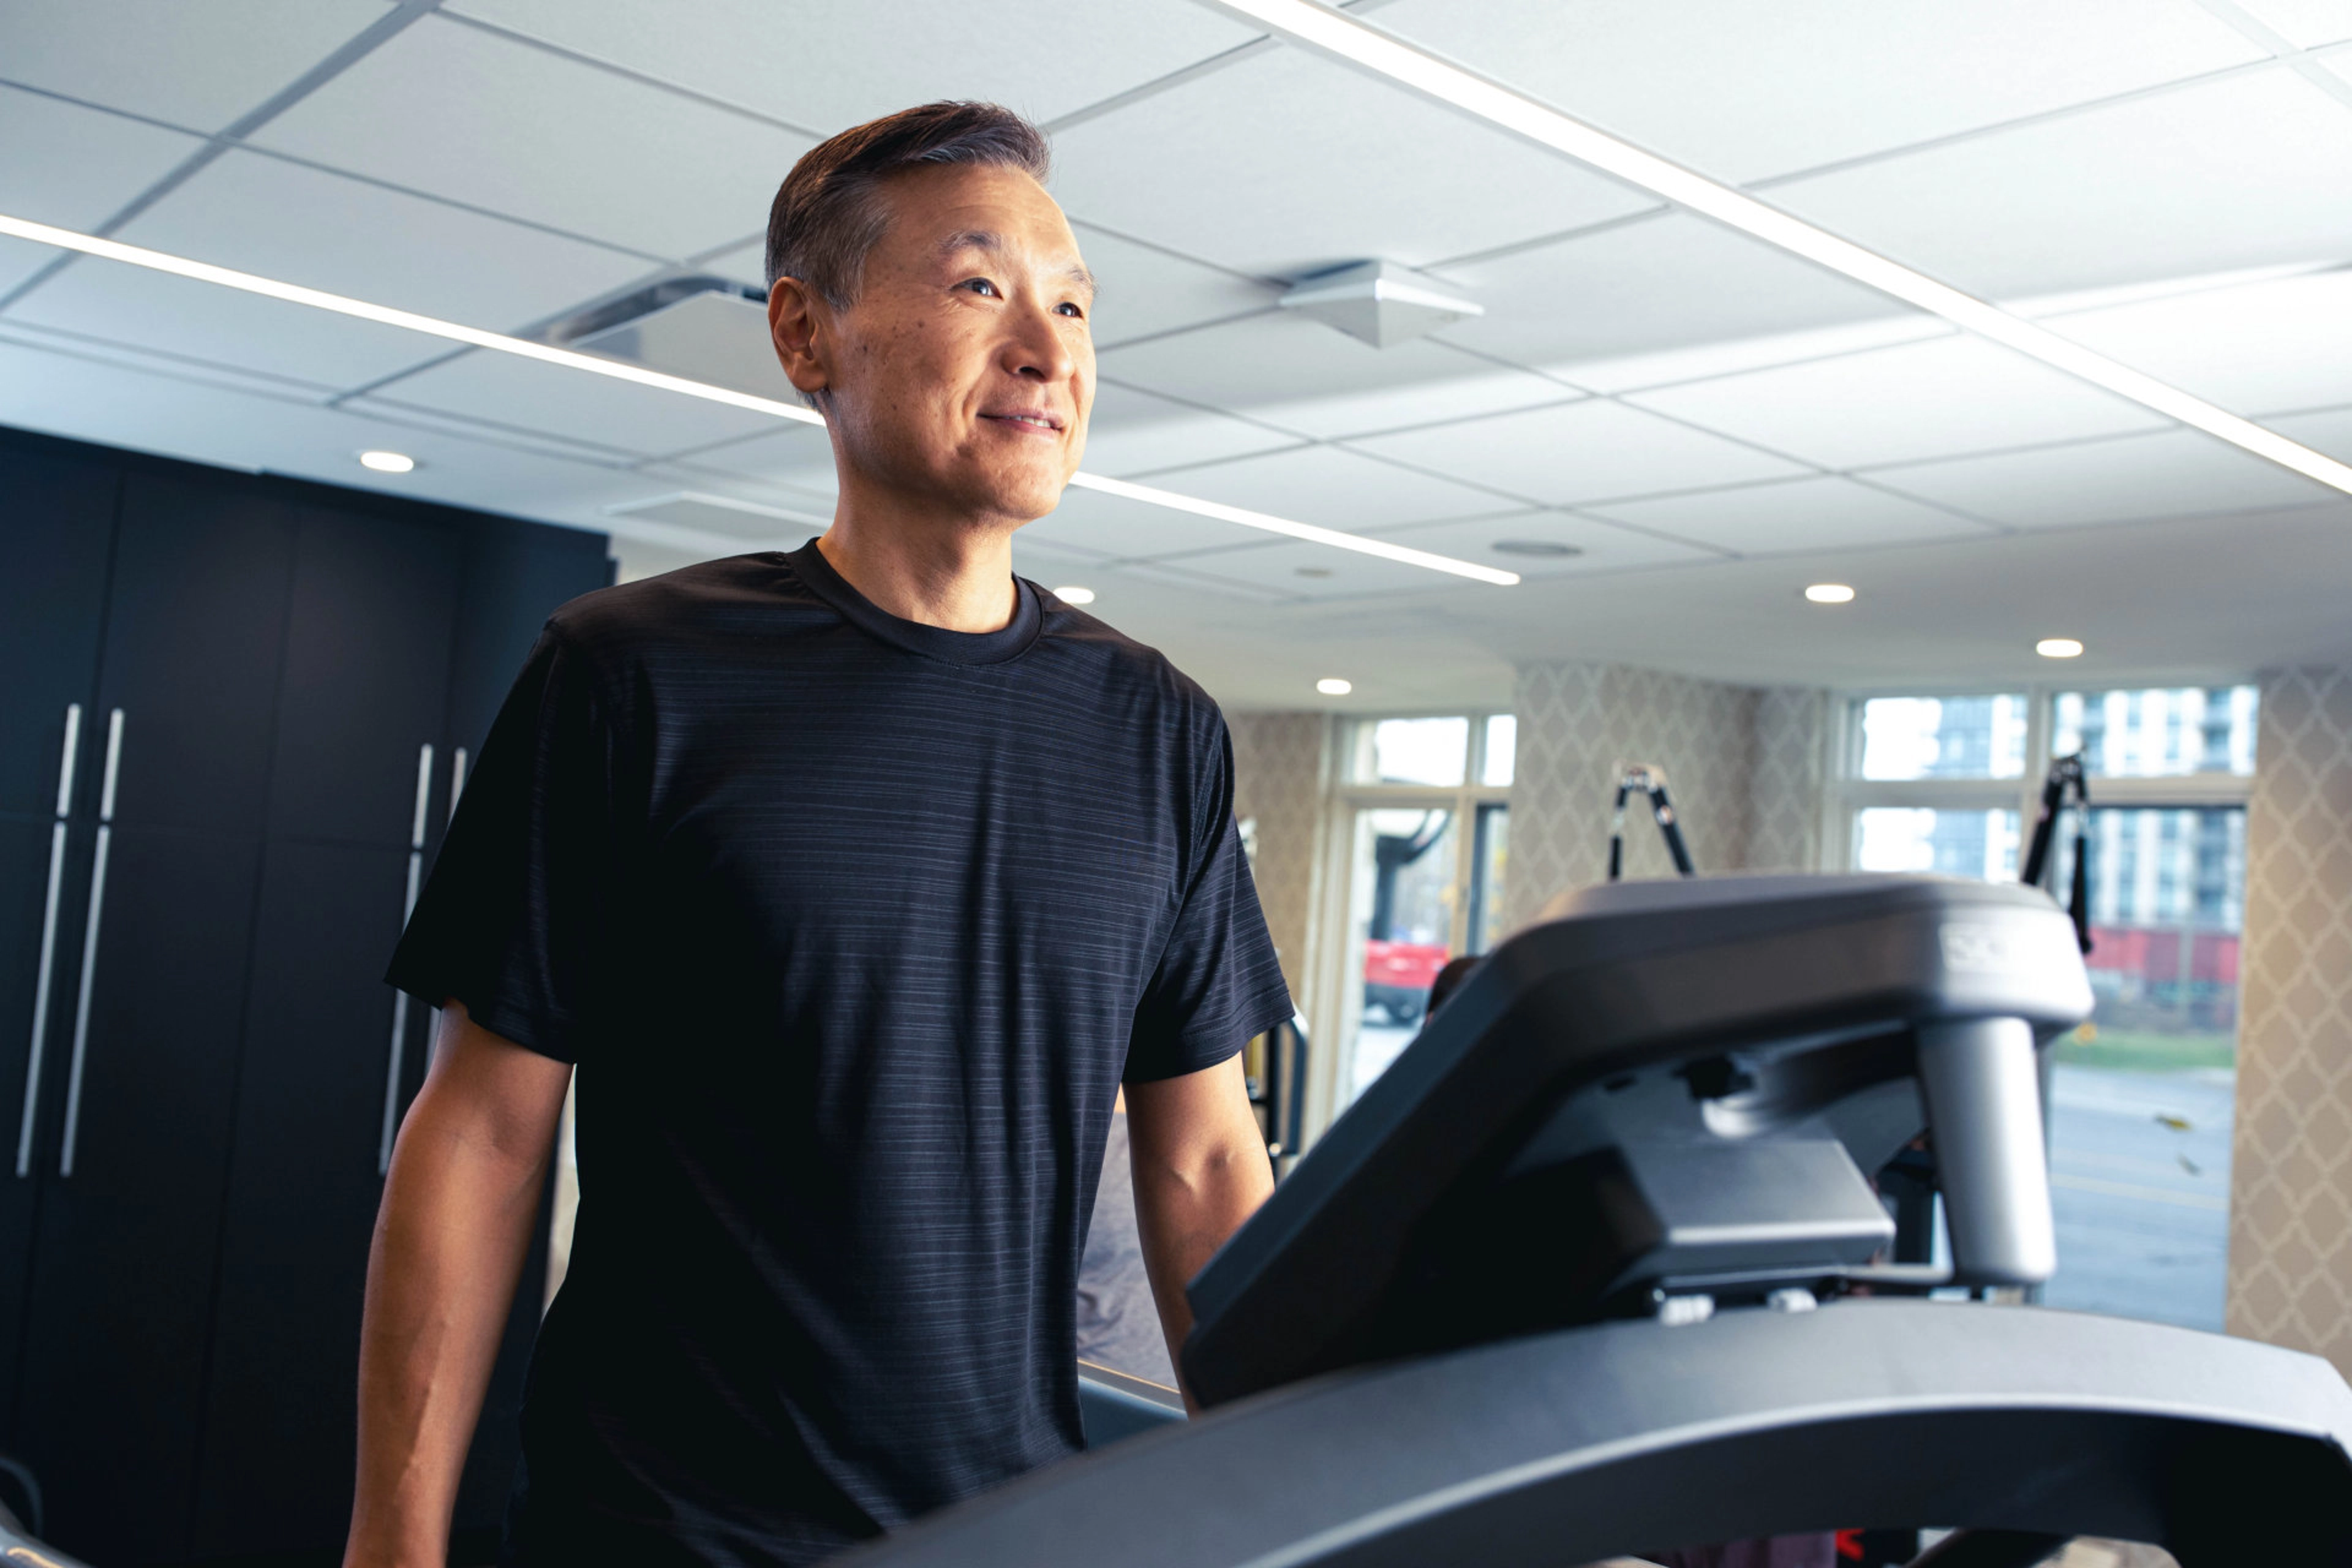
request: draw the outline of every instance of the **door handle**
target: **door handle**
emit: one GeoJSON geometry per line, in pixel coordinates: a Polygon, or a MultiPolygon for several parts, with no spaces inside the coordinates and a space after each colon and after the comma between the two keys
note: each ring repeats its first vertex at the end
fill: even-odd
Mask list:
{"type": "Polygon", "coordinates": [[[79,740],[81,706],[71,702],[65,709],[64,731],[43,918],[16,1173],[20,1179],[30,1175],[51,994],[56,944],[73,781],[79,740]]]}
{"type": "MultiPolygon", "coordinates": [[[[394,1002],[380,1135],[378,1176],[387,1175],[397,1127],[398,1100],[410,1001],[407,992],[395,990],[394,1002]]],[[[434,747],[426,742],[419,750],[403,920],[404,931],[419,896],[431,784],[434,747]]]]}
{"type": "Polygon", "coordinates": [[[124,710],[117,707],[110,712],[101,787],[101,795],[72,1047],[69,1061],[65,1124],[59,1156],[58,1175],[68,1178],[73,1174],[87,1055],[90,1013],[96,977],[96,967],[125,721],[124,710]]]}

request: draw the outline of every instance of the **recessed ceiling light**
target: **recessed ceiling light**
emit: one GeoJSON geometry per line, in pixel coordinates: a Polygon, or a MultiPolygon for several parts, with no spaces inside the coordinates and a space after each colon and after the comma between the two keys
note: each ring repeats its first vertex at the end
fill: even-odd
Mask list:
{"type": "Polygon", "coordinates": [[[1527,558],[1559,559],[1577,557],[1583,553],[1582,548],[1555,541],[1526,539],[1505,539],[1495,542],[1489,548],[1495,552],[1527,558]]]}
{"type": "Polygon", "coordinates": [[[374,471],[394,474],[404,474],[417,468],[416,460],[407,455],[387,450],[367,450],[358,454],[358,460],[363,467],[374,471]]]}
{"type": "Polygon", "coordinates": [[[1066,585],[1052,589],[1053,594],[1066,604],[1081,606],[1093,603],[1097,596],[1092,589],[1076,585],[1066,585]]]}
{"type": "MultiPolygon", "coordinates": [[[[819,426],[823,416],[804,406],[655,371],[645,366],[479,329],[14,216],[0,213],[0,234],[451,341],[819,426]]],[[[1432,552],[1140,485],[1080,472],[1071,476],[1070,485],[1497,585],[1517,584],[1517,574],[1432,552]]]]}
{"type": "Polygon", "coordinates": [[[1317,681],[1316,688],[1318,693],[1328,696],[1344,696],[1351,693],[1352,686],[1349,680],[1337,678],[1323,678],[1317,681]]]}
{"type": "Polygon", "coordinates": [[[1856,597],[1856,592],[1852,586],[1843,584],[1823,583],[1808,585],[1803,592],[1806,599],[1816,604],[1835,605],[1850,603],[1856,597]]]}
{"type": "Polygon", "coordinates": [[[1572,117],[1527,94],[1447,60],[1374,24],[1318,0],[1208,0],[1209,4],[1315,51],[1477,119],[1864,285],[2335,489],[2352,494],[2352,467],[2077,343],[2052,331],[1572,117]]]}
{"type": "Polygon", "coordinates": [[[2063,637],[2040,639],[2035,646],[2036,652],[2042,657],[2053,658],[2070,658],[2079,657],[2084,650],[2084,644],[2076,639],[2063,637]]]}

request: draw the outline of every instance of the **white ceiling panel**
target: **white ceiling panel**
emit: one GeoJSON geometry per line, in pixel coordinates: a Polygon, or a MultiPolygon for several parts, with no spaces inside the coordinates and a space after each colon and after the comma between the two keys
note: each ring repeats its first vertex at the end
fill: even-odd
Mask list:
{"type": "Polygon", "coordinates": [[[1488,514],[1513,509],[1513,500],[1328,446],[1300,447],[1159,475],[1153,482],[1166,489],[1353,533],[1412,522],[1488,514]]]}
{"type": "Polygon", "coordinates": [[[1715,552],[1685,543],[1555,511],[1536,511],[1496,518],[1414,525],[1381,533],[1385,540],[1511,571],[1530,580],[1717,559],[1715,552]],[[1547,556],[1495,548],[1499,543],[1556,545],[1576,552],[1574,555],[1547,556]]]}
{"type": "MultiPolygon", "coordinates": [[[[84,231],[98,226],[203,145],[199,139],[33,93],[0,87],[0,213],[84,231]]],[[[60,253],[51,248],[7,239],[0,242],[0,293],[5,292],[60,253]]]]}
{"type": "Polygon", "coordinates": [[[2352,111],[2284,65],[2086,111],[1775,188],[1775,203],[1966,289],[1994,296],[2030,294],[2286,262],[2340,259],[2352,253],[2352,202],[2321,199],[2317,194],[2352,189],[2352,111]]]}
{"type": "Polygon", "coordinates": [[[1605,395],[1680,384],[1954,335],[1956,329],[1926,313],[1913,312],[1835,327],[1736,339],[1683,348],[1598,360],[1576,361],[1543,366],[1546,374],[1605,395]]]}
{"type": "Polygon", "coordinates": [[[921,103],[949,98],[998,101],[1040,121],[1064,115],[1248,41],[1255,32],[1186,0],[1126,0],[1113,7],[1070,6],[1053,0],[1014,0],[980,14],[951,0],[896,0],[883,7],[864,0],[809,0],[785,7],[761,0],[669,0],[656,8],[635,0],[460,0],[448,8],[825,133],[921,103]]]}
{"type": "Polygon", "coordinates": [[[2153,435],[1874,470],[1873,481],[2003,524],[2022,528],[2062,527],[2292,505],[2321,499],[2331,493],[2309,480],[2197,432],[2176,430],[2153,435]]]}
{"type": "Polygon", "coordinates": [[[1083,255],[1100,289],[1093,309],[1093,336],[1099,347],[1232,317],[1273,305],[1280,291],[1269,284],[1162,250],[1082,222],[1073,226],[1083,255]]]}
{"type": "Polygon", "coordinates": [[[688,452],[682,450],[673,455],[670,462],[678,468],[733,474],[766,483],[781,484],[805,494],[830,498],[837,493],[837,479],[829,437],[824,428],[803,424],[769,421],[770,428],[753,437],[688,452]]]}
{"type": "Polygon", "coordinates": [[[1842,478],[1820,477],[1646,500],[1602,504],[1592,509],[1603,516],[1744,556],[1914,542],[1924,540],[1985,534],[1990,530],[1946,510],[1842,478]]]}
{"type": "Polygon", "coordinates": [[[1801,0],[1765,6],[1723,0],[1663,5],[1633,0],[1561,6],[1554,0],[1409,0],[1380,14],[1377,22],[1675,159],[1738,183],[1814,166],[2039,113],[2263,58],[2263,51],[2189,0],[1978,0],[1963,5],[1868,5],[1846,0],[1801,0]]]}
{"type": "Polygon", "coordinates": [[[1098,364],[1104,376],[1321,438],[1395,428],[1559,401],[1576,394],[1557,383],[1424,339],[1380,350],[1309,319],[1281,312],[1168,336],[1101,353],[1098,364]]]}
{"type": "Polygon", "coordinates": [[[732,280],[765,288],[765,240],[763,235],[704,259],[698,266],[698,270],[732,280]]]}
{"type": "Polygon", "coordinates": [[[0,10],[0,59],[9,79],[210,133],[218,131],[280,90],[389,9],[386,0],[205,0],[204,5],[157,4],[152,0],[13,0],[0,10]]]}
{"type": "MultiPolygon", "coordinates": [[[[1176,619],[1185,631],[1204,630],[1202,611],[1210,602],[1258,605],[1299,604],[1302,596],[1282,588],[1264,586],[1243,579],[1193,571],[1181,565],[1139,563],[1110,563],[1096,570],[1088,585],[1095,586],[1099,596],[1087,611],[1135,636],[1134,616],[1139,609],[1157,610],[1163,619],[1176,619]]],[[[1307,682],[1299,682],[1299,691],[1308,690],[1307,682]]],[[[1183,668],[1194,668],[1189,659],[1183,668]]]]}
{"type": "Polygon", "coordinates": [[[444,18],[427,16],[259,131],[257,143],[662,258],[680,257],[731,243],[762,222],[776,187],[810,139],[444,18]]]}
{"type": "Polygon", "coordinates": [[[1416,266],[1656,206],[1654,199],[1345,68],[1287,48],[1260,54],[1072,128],[1056,137],[1056,195],[1076,216],[1252,274],[1282,277],[1373,257],[1416,266]]]}
{"type": "Polygon", "coordinates": [[[2161,427],[2168,422],[2151,412],[1979,338],[1957,336],[1630,395],[1630,401],[1834,468],[1895,462],[2161,427]]]}
{"type": "Polygon", "coordinates": [[[2352,406],[2273,418],[2265,423],[2280,433],[2339,459],[2352,462],[2352,406]]]}
{"type": "Polygon", "coordinates": [[[381,401],[478,420],[490,426],[543,432],[646,457],[671,453],[772,428],[777,422],[772,416],[501,353],[476,350],[375,390],[381,401]]]}
{"type": "Polygon", "coordinates": [[[118,263],[83,258],[12,306],[0,320],[22,321],[66,331],[305,383],[321,390],[347,389],[392,374],[447,351],[446,342],[402,330],[118,263]]]}
{"type": "Polygon", "coordinates": [[[1442,330],[1443,339],[1521,363],[1545,365],[1645,353],[1889,315],[1895,308],[1885,297],[1738,233],[1679,213],[1442,271],[1444,278],[1465,284],[1487,313],[1442,330]]]}
{"type": "Polygon", "coordinates": [[[2352,267],[2336,270],[2047,319],[2043,324],[2077,342],[2235,411],[2251,414],[2352,402],[2352,267]]]}
{"type": "MultiPolygon", "coordinates": [[[[1160,562],[1156,564],[1284,596],[1310,601],[1354,597],[1372,594],[1437,592],[1468,586],[1464,578],[1381,558],[1297,542],[1277,542],[1160,562]]],[[[1508,591],[1488,585],[1480,585],[1490,594],[1508,591]]]]}
{"type": "Polygon", "coordinates": [[[1806,471],[1801,465],[1620,404],[1593,400],[1375,437],[1355,443],[1369,451],[1553,504],[1682,490],[1798,475],[1806,471]]]}
{"type": "Polygon", "coordinates": [[[1066,489],[1054,512],[1024,525],[1018,535],[1049,546],[1077,550],[1108,558],[1138,559],[1223,548],[1264,540],[1266,534],[1239,525],[1076,488],[1066,489]]]}
{"type": "Polygon", "coordinates": [[[1296,438],[1244,421],[1201,410],[1115,383],[1099,382],[1088,426],[1084,465],[1092,471],[1118,477],[1149,473],[1158,469],[1221,460],[1294,445],[1296,438]]]}
{"type": "Polygon", "coordinates": [[[296,283],[502,331],[515,330],[628,283],[648,271],[645,261],[618,252],[254,153],[231,151],[126,226],[121,236],[127,241],[296,283]]]}
{"type": "Polygon", "coordinates": [[[2242,8],[2302,48],[2312,48],[2352,38],[2352,0],[2237,0],[2242,8]]]}

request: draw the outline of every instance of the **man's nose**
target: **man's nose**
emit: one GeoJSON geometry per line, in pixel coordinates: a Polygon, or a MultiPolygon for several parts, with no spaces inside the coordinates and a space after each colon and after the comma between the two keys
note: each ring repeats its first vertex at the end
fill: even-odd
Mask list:
{"type": "Polygon", "coordinates": [[[1022,379],[1050,384],[1069,380],[1076,369],[1075,357],[1064,331],[1058,326],[1048,306],[1033,299],[1023,302],[1012,314],[1011,330],[1003,350],[1007,368],[1022,379]]]}

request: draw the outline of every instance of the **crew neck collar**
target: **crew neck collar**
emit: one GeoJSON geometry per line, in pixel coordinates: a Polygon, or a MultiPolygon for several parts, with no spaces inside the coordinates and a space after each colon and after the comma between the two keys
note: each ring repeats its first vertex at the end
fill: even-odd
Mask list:
{"type": "Polygon", "coordinates": [[[961,665],[985,665],[1004,662],[1024,654],[1039,635],[1043,617],[1035,589],[1024,579],[1013,576],[1017,603],[1010,624],[996,632],[967,633],[903,619],[876,605],[839,574],[813,539],[799,549],[782,556],[804,584],[852,624],[881,640],[918,655],[961,665]]]}

